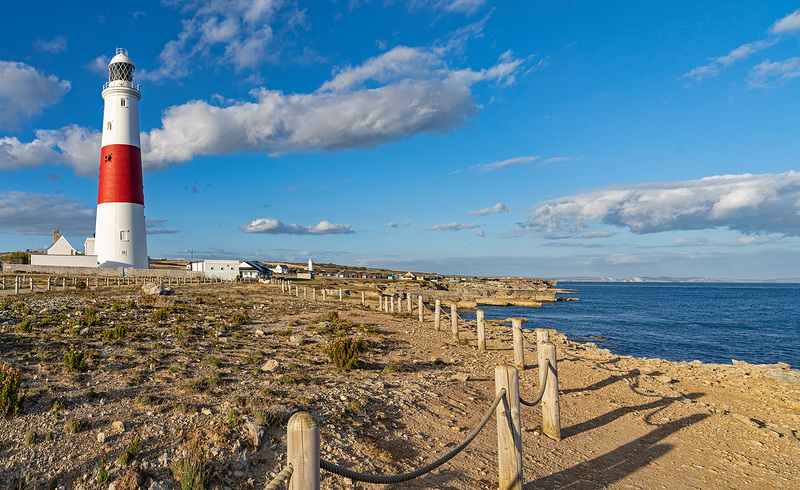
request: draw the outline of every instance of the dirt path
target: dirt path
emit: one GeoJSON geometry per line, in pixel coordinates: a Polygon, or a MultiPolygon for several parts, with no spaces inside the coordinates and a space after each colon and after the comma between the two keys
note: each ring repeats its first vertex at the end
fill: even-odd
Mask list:
{"type": "MultiPolygon", "coordinates": [[[[196,446],[208,457],[209,488],[263,488],[285,462],[285,422],[297,410],[310,412],[321,424],[323,458],[357,471],[379,474],[407,473],[437,458],[459,443],[480,419],[494,398],[494,366],[513,360],[508,327],[488,326],[488,352],[477,351],[473,325],[466,325],[461,335],[469,345],[454,344],[449,333],[433,331],[432,322],[420,324],[415,316],[387,314],[363,308],[359,300],[315,302],[285,296],[274,285],[177,285],[175,297],[149,299],[134,287],[105,288],[87,293],[36,293],[10,300],[0,312],[0,359],[20,369],[27,397],[22,415],[0,419],[0,486],[35,488],[179,488],[172,468],[187,461],[196,446]],[[325,348],[336,332],[365,340],[362,368],[344,372],[331,366],[325,348]],[[70,371],[63,360],[70,347],[85,354],[85,367],[70,371]],[[107,483],[98,483],[102,450],[106,455],[107,483]],[[127,466],[119,459],[139,437],[139,442],[127,466]],[[35,442],[25,443],[29,433],[35,433],[35,442]],[[30,319],[30,330],[20,327],[30,319]]],[[[553,335],[558,351],[563,441],[557,442],[538,434],[542,409],[522,407],[525,488],[800,488],[800,375],[785,365],[763,366],[680,363],[624,357],[553,335]]],[[[432,473],[407,483],[387,486],[361,484],[323,472],[322,488],[497,488],[495,418],[463,453],[432,473]]],[[[528,399],[538,391],[535,348],[526,345],[528,369],[521,373],[521,394],[528,399]]]]}

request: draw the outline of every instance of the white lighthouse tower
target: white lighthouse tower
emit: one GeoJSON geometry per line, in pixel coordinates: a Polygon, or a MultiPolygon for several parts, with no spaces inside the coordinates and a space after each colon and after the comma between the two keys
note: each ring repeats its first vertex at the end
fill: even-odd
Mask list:
{"type": "Polygon", "coordinates": [[[102,96],[105,102],[104,109],[101,156],[94,250],[100,267],[133,267],[139,269],[150,268],[147,251],[139,126],[138,103],[141,97],[139,87],[134,84],[134,65],[124,49],[118,48],[109,65],[109,78],[102,91],[102,96]]]}

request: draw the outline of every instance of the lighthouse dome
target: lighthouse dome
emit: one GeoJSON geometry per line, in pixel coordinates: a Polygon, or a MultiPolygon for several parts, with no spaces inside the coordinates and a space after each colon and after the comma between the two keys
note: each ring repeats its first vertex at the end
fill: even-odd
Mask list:
{"type": "Polygon", "coordinates": [[[111,60],[108,66],[109,72],[109,82],[120,80],[122,81],[133,82],[133,74],[135,67],[132,61],[127,54],[127,50],[121,48],[117,48],[116,55],[111,60]]]}

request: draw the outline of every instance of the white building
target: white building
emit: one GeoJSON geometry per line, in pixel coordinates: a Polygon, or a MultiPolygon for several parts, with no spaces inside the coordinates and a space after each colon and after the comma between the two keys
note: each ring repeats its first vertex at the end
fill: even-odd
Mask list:
{"type": "Polygon", "coordinates": [[[240,261],[236,260],[206,260],[202,261],[191,262],[189,265],[190,271],[195,271],[204,272],[206,278],[215,278],[233,281],[240,275],[240,261]]]}

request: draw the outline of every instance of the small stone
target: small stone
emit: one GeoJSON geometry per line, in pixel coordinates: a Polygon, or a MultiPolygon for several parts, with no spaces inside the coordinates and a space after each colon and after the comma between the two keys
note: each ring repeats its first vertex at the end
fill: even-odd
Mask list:
{"type": "Polygon", "coordinates": [[[277,360],[273,359],[271,359],[261,366],[261,370],[265,372],[272,372],[276,370],[279,366],[279,364],[277,360]]]}
{"type": "Polygon", "coordinates": [[[99,432],[97,435],[97,442],[100,443],[104,443],[106,439],[106,436],[104,432],[99,432]]]}
{"type": "Polygon", "coordinates": [[[265,333],[262,329],[259,329],[255,330],[255,335],[260,336],[264,336],[265,334],[265,333]]]}
{"type": "Polygon", "coordinates": [[[126,422],[118,421],[114,421],[112,424],[112,429],[116,431],[117,432],[125,432],[129,428],[129,424],[124,423],[126,422]]]}
{"type": "Polygon", "coordinates": [[[205,415],[212,415],[212,412],[210,408],[204,407],[201,409],[201,413],[205,415]]]}
{"type": "Polygon", "coordinates": [[[671,377],[664,375],[658,375],[660,376],[656,376],[653,378],[662,383],[667,384],[673,383],[674,381],[671,377]]]}
{"type": "Polygon", "coordinates": [[[452,376],[452,379],[454,379],[461,382],[465,382],[464,383],[470,379],[470,375],[466,373],[457,373],[452,376]]]}

